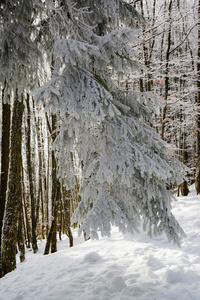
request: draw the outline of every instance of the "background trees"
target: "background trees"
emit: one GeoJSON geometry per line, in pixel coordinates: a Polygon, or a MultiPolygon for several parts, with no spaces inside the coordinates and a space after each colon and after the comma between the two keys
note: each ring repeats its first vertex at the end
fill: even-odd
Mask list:
{"type": "MultiPolygon", "coordinates": [[[[150,234],[165,231],[169,238],[178,243],[183,232],[170,212],[170,203],[173,198],[165,187],[177,187],[185,171],[183,167],[174,157],[169,155],[172,149],[180,161],[186,164],[194,171],[197,163],[196,138],[198,131],[196,120],[198,112],[196,102],[198,75],[196,46],[197,2],[179,1],[113,1],[33,1],[3,1],[0,5],[1,30],[0,53],[1,72],[0,77],[2,97],[2,117],[0,223],[1,229],[4,221],[4,237],[9,243],[16,244],[16,226],[18,226],[18,248],[25,242],[28,247],[32,246],[33,252],[37,252],[37,237],[48,236],[45,254],[49,253],[50,245],[52,252],[56,251],[56,231],[65,232],[69,235],[71,247],[73,238],[69,227],[72,215],[76,209],[72,223],[80,222],[87,236],[97,237],[97,228],[101,228],[101,233],[109,235],[111,222],[123,230],[135,231],[141,218],[150,234]],[[13,231],[6,226],[6,216],[14,202],[9,201],[9,191],[5,200],[7,186],[13,186],[12,167],[13,152],[8,153],[9,138],[14,145],[21,144],[17,151],[21,165],[17,175],[19,194],[13,213],[13,231]],[[19,117],[16,113],[12,113],[12,124],[18,121],[21,125],[13,127],[14,133],[10,134],[10,112],[17,104],[24,108],[24,114],[19,117]],[[20,129],[21,139],[13,140],[15,131],[20,129]],[[167,147],[160,139],[159,136],[170,143],[167,147]],[[8,179],[8,169],[10,159],[10,174],[8,179]],[[36,90],[33,100],[31,93],[36,90]],[[10,236],[11,232],[15,232],[14,237],[10,236]]],[[[15,245],[12,249],[12,256],[4,252],[7,246],[0,249],[6,264],[15,268],[15,245]]],[[[186,184],[182,189],[183,194],[188,192],[186,184]]],[[[11,269],[4,268],[3,275],[11,269]]]]}
{"type": "MultiPolygon", "coordinates": [[[[151,91],[165,101],[165,105],[162,111],[155,116],[156,120],[156,128],[161,137],[167,141],[175,152],[178,159],[189,166],[193,171],[196,167],[197,162],[196,149],[196,141],[197,131],[196,120],[198,112],[196,105],[196,99],[197,91],[196,86],[197,72],[195,60],[197,55],[195,37],[197,37],[197,9],[198,5],[197,1],[164,1],[140,1],[137,5],[137,9],[141,9],[141,2],[143,11],[148,21],[145,32],[146,34],[143,40],[145,50],[144,59],[148,56],[148,61],[151,59],[149,66],[151,77],[151,91]]],[[[188,191],[185,181],[182,187],[182,193],[186,195],[188,191]]],[[[191,182],[193,177],[190,177],[191,182]]]]}
{"type": "MultiPolygon", "coordinates": [[[[6,153],[2,152],[2,158],[6,160],[4,184],[7,187],[6,202],[3,193],[1,199],[2,213],[4,210],[3,225],[1,228],[2,233],[1,248],[1,258],[2,274],[4,275],[8,272],[14,269],[16,264],[15,259],[17,236],[18,207],[22,197],[21,188],[21,174],[22,164],[21,151],[22,137],[21,133],[22,123],[22,118],[24,106],[23,101],[23,93],[27,86],[27,83],[31,76],[28,79],[28,69],[32,72],[30,59],[32,42],[29,37],[31,34],[30,27],[32,8],[31,1],[28,5],[24,0],[20,4],[16,1],[6,1],[1,4],[1,54],[0,61],[1,69],[0,78],[3,85],[3,110],[6,109],[5,104],[7,101],[9,104],[12,96],[13,105],[11,138],[10,159],[9,163],[9,152],[6,153]],[[9,165],[9,172],[7,177],[8,163],[9,165]]],[[[8,127],[5,132],[7,135],[6,140],[2,140],[2,150],[5,147],[4,142],[8,143],[8,138],[10,134],[10,128],[8,127]]],[[[3,125],[9,126],[9,122],[3,125]]]]}

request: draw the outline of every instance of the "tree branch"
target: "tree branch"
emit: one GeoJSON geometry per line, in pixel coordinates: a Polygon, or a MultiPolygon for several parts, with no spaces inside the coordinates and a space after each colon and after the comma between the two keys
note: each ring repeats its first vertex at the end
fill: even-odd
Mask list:
{"type": "Polygon", "coordinates": [[[185,37],[180,43],[179,45],[178,45],[173,49],[168,53],[170,54],[176,50],[182,45],[189,35],[190,33],[197,24],[198,26],[198,23],[197,23],[193,25],[189,30],[185,37]]]}

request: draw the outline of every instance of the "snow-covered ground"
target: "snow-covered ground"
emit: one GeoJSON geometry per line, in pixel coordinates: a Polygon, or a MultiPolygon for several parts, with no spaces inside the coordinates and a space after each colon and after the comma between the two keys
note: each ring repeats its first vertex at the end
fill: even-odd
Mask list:
{"type": "Polygon", "coordinates": [[[0,280],[0,300],[7,300],[76,300],[107,300],[111,299],[120,300],[138,299],[143,300],[161,300],[165,299],[176,300],[200,300],[200,196],[195,196],[194,188],[187,197],[180,197],[173,207],[173,212],[188,236],[182,242],[181,248],[167,242],[165,236],[151,239],[143,232],[134,236],[128,235],[124,236],[114,227],[111,238],[101,238],[96,241],[83,242],[83,238],[78,238],[75,231],[75,247],[69,248],[67,238],[58,243],[58,252],[54,254],[43,256],[45,241],[39,242],[39,252],[35,255],[31,252],[26,252],[26,260],[23,264],[18,263],[17,269],[0,280]]]}

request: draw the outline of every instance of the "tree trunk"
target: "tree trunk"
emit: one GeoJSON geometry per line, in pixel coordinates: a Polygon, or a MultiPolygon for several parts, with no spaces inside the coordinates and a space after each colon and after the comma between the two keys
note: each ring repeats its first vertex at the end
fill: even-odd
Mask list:
{"type": "MultiPolygon", "coordinates": [[[[60,185],[59,180],[57,180],[56,191],[53,206],[52,219],[50,229],[47,238],[44,254],[45,255],[49,254],[50,248],[51,245],[51,253],[53,253],[57,251],[55,244],[56,243],[52,243],[53,238],[56,231],[56,227],[57,223],[56,221],[57,217],[58,205],[60,197],[60,185]]],[[[54,187],[55,189],[55,186],[54,187]]]]}
{"type": "MultiPolygon", "coordinates": [[[[60,201],[59,212],[58,216],[59,224],[59,238],[60,242],[62,239],[62,235],[63,229],[62,231],[63,227],[63,220],[62,205],[62,201],[60,201]]],[[[61,200],[63,196],[61,194],[61,200]]]]}
{"type": "Polygon", "coordinates": [[[62,199],[63,203],[64,217],[66,230],[67,232],[67,234],[69,238],[70,247],[73,247],[73,237],[70,226],[70,200],[71,196],[70,198],[71,191],[65,191],[62,199]]]}
{"type": "MultiPolygon", "coordinates": [[[[60,200],[60,194],[61,196],[60,188],[60,184],[57,178],[57,166],[55,154],[53,150],[52,151],[52,215],[54,219],[54,225],[52,233],[51,246],[51,253],[53,253],[57,251],[57,218],[58,204],[60,200]],[[54,188],[57,187],[57,189],[54,188]]],[[[56,115],[52,115],[52,131],[51,129],[52,142],[54,142],[56,138],[56,124],[57,120],[56,119],[56,115]]]]}
{"type": "Polygon", "coordinates": [[[23,226],[23,215],[22,200],[22,196],[19,202],[18,217],[18,228],[17,237],[18,247],[20,254],[20,262],[23,262],[25,259],[25,250],[24,243],[23,226]]]}
{"type": "Polygon", "coordinates": [[[60,184],[58,178],[57,180],[57,184],[56,182],[57,188],[57,189],[55,197],[55,206],[54,211],[52,217],[53,221],[54,219],[54,224],[52,232],[51,247],[51,253],[53,253],[57,252],[57,220],[58,210],[60,199],[61,192],[60,189],[60,184]]]}
{"type": "Polygon", "coordinates": [[[24,177],[23,178],[22,187],[23,203],[23,207],[24,223],[23,221],[25,230],[24,231],[26,239],[25,238],[26,247],[29,248],[31,247],[30,242],[31,241],[30,226],[28,218],[27,205],[27,204],[26,198],[28,198],[26,192],[25,193],[24,177]]]}
{"type": "Polygon", "coordinates": [[[197,108],[198,112],[197,121],[197,161],[196,176],[195,181],[196,193],[199,194],[200,192],[200,0],[198,2],[198,44],[197,63],[197,108]]]}
{"type": "MultiPolygon", "coordinates": [[[[46,237],[48,236],[49,228],[49,193],[50,195],[49,190],[50,190],[49,185],[50,169],[49,159],[50,155],[49,152],[50,154],[50,147],[49,142],[50,144],[50,138],[48,138],[48,151],[47,149],[48,156],[46,170],[47,170],[46,173],[46,180],[44,182],[45,188],[44,188],[46,192],[46,237]]],[[[47,115],[46,113],[46,120],[48,120],[47,115]]]]}
{"type": "Polygon", "coordinates": [[[181,185],[181,194],[182,196],[186,196],[190,193],[189,192],[187,181],[184,181],[181,185]]]}
{"type": "MultiPolygon", "coordinates": [[[[9,155],[10,135],[10,104],[4,104],[3,102],[2,123],[2,132],[1,153],[1,172],[0,193],[0,278],[2,273],[1,266],[1,250],[2,232],[3,220],[5,207],[6,199],[7,183],[8,179],[9,161],[9,155]]],[[[2,98],[4,98],[4,94],[2,92],[2,98]]]]}
{"type": "Polygon", "coordinates": [[[33,171],[31,159],[31,138],[30,127],[31,129],[30,120],[30,110],[29,95],[27,94],[26,102],[27,106],[27,133],[26,148],[27,166],[29,182],[30,195],[31,203],[31,215],[32,227],[31,229],[32,235],[31,239],[33,252],[35,253],[38,251],[36,235],[36,225],[35,206],[34,188],[33,181],[33,171]]]}
{"type": "MultiPolygon", "coordinates": [[[[52,161],[52,219],[50,229],[47,236],[47,240],[45,248],[44,255],[49,254],[50,246],[51,248],[51,253],[53,253],[57,251],[57,218],[58,204],[60,200],[61,191],[60,190],[60,183],[58,179],[57,178],[57,168],[55,155],[53,149],[51,153],[52,161]]],[[[56,137],[56,115],[52,115],[52,129],[51,127],[48,119],[46,115],[46,117],[48,128],[52,138],[52,142],[54,142],[56,137]]]]}
{"type": "Polygon", "coordinates": [[[170,55],[171,39],[171,27],[172,17],[171,19],[172,5],[173,1],[171,0],[170,1],[168,10],[169,12],[169,25],[167,43],[166,59],[165,66],[165,92],[164,99],[166,103],[166,104],[163,109],[162,116],[162,124],[161,133],[161,137],[164,141],[165,135],[165,121],[167,110],[167,102],[169,91],[169,59],[170,55]]]}
{"type": "Polygon", "coordinates": [[[41,204],[41,208],[43,204],[43,194],[42,187],[43,189],[42,182],[43,175],[42,164],[42,149],[40,131],[40,125],[41,127],[40,119],[37,120],[35,111],[34,102],[33,103],[34,121],[36,129],[37,143],[38,145],[37,149],[38,155],[38,188],[37,192],[36,211],[36,223],[38,227],[38,229],[42,237],[42,228],[43,224],[40,223],[40,202],[41,204]]]}
{"type": "MultiPolygon", "coordinates": [[[[181,136],[180,139],[182,139],[180,146],[180,147],[182,150],[182,160],[183,164],[186,164],[187,166],[188,160],[188,153],[186,147],[186,137],[185,128],[183,128],[182,138],[181,136]]],[[[186,180],[184,180],[184,181],[181,185],[181,195],[183,196],[187,196],[189,193],[188,184],[186,180]]],[[[181,111],[181,119],[183,118],[182,113],[181,111]]],[[[181,122],[182,124],[182,119],[181,122]]]]}
{"type": "Polygon", "coordinates": [[[10,159],[10,166],[9,171],[8,186],[5,210],[3,223],[2,238],[2,247],[1,251],[2,257],[2,274],[3,276],[16,268],[16,255],[17,233],[18,207],[21,200],[21,176],[22,162],[21,149],[22,133],[21,129],[22,125],[22,119],[24,108],[23,102],[18,101],[18,99],[15,99],[14,102],[12,120],[11,136],[10,159]]]}
{"type": "MultiPolygon", "coordinates": [[[[147,47],[144,41],[143,43],[143,52],[144,64],[149,70],[149,72],[147,74],[147,80],[145,80],[145,90],[147,91],[151,91],[151,73],[149,68],[150,64],[149,55],[149,51],[153,51],[154,42],[152,42],[151,49],[148,49],[148,45],[147,47]]],[[[144,13],[143,0],[140,0],[140,5],[141,13],[144,17],[144,13]]],[[[140,91],[143,92],[144,92],[144,85],[141,78],[140,79],[140,91]]],[[[143,36],[145,36],[145,26],[142,26],[143,36]]],[[[147,9],[148,11],[148,8],[147,9]]]]}

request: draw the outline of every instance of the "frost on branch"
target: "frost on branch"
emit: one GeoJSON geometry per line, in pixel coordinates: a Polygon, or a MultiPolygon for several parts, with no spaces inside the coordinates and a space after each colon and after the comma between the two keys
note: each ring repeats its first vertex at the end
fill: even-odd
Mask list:
{"type": "MultiPolygon", "coordinates": [[[[76,157],[76,163],[81,170],[80,203],[74,214],[73,221],[81,224],[80,231],[84,230],[90,238],[97,238],[99,228],[102,235],[110,235],[111,225],[116,225],[124,232],[133,232],[138,230],[139,223],[142,222],[150,234],[160,235],[164,231],[169,239],[177,243],[184,234],[171,212],[171,203],[173,196],[166,190],[166,185],[182,183],[185,171],[184,166],[173,157],[167,154],[168,150],[165,143],[161,140],[152,127],[145,124],[143,120],[151,120],[151,116],[162,103],[154,96],[150,92],[144,93],[119,89],[116,83],[118,77],[125,76],[129,73],[134,79],[134,72],[140,67],[132,47],[136,32],[131,28],[122,27],[121,29],[114,26],[106,33],[98,36],[95,29],[91,29],[90,34],[79,40],[79,33],[76,40],[74,35],[56,39],[54,48],[55,64],[54,74],[50,80],[34,93],[37,103],[42,102],[46,110],[50,109],[61,116],[60,131],[54,146],[56,150],[58,162],[58,175],[68,190],[74,186],[76,174],[73,167],[72,156],[76,157]]],[[[103,10],[110,11],[110,7],[107,1],[99,1],[97,5],[103,5],[103,10]],[[105,8],[106,2],[109,8],[105,8]]],[[[91,12],[91,18],[100,18],[96,11],[91,12]]],[[[126,4],[122,9],[131,8],[126,4]]],[[[122,0],[115,3],[122,5],[122,0]]],[[[87,23],[87,18],[83,21],[87,23]]]]}

